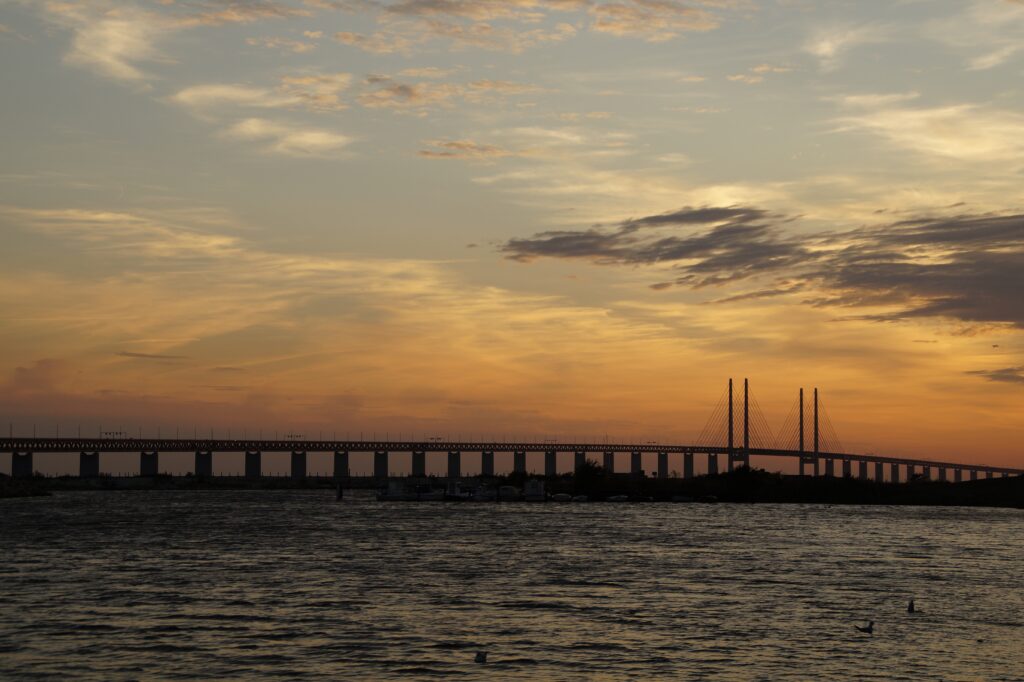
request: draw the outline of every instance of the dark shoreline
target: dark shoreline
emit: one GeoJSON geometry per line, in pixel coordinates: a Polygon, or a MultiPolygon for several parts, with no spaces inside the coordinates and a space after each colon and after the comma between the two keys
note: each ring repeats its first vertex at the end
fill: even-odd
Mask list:
{"type": "MultiPolygon", "coordinates": [[[[633,478],[628,475],[558,476],[544,479],[548,495],[563,493],[587,496],[590,501],[602,501],[610,497],[625,495],[631,502],[666,501],[711,501],[741,503],[777,503],[1001,507],[1024,509],[1024,477],[996,478],[957,483],[922,480],[893,484],[848,478],[804,477],[776,474],[758,470],[741,469],[730,473],[684,479],[633,478]]],[[[253,480],[237,477],[160,476],[151,477],[104,477],[89,479],[70,477],[15,479],[0,476],[0,498],[42,496],[64,491],[230,490],[296,490],[335,489],[339,483],[329,478],[292,479],[284,477],[271,477],[253,480]]],[[[377,489],[381,483],[370,477],[353,477],[342,481],[345,489],[377,489]]],[[[486,479],[491,484],[522,486],[526,476],[519,474],[486,479]]],[[[441,485],[445,479],[436,479],[441,485]]]]}

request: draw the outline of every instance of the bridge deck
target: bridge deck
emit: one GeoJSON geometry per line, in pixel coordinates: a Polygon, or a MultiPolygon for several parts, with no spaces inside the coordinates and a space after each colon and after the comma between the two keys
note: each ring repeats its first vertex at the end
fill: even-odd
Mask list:
{"type": "MultiPolygon", "coordinates": [[[[0,438],[0,452],[68,453],[93,452],[111,453],[168,452],[476,452],[577,452],[595,453],[616,452],[714,454],[728,454],[728,447],[710,445],[603,443],[430,441],[364,440],[299,440],[140,438],[73,438],[0,438]]],[[[816,456],[823,459],[969,470],[1024,476],[1024,469],[943,461],[849,453],[814,452],[763,448],[734,448],[733,453],[760,456],[800,458],[816,456]]]]}

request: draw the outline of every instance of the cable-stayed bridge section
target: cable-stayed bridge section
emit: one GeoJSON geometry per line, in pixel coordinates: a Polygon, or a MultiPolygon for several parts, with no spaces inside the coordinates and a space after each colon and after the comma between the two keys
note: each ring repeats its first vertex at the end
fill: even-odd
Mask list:
{"type": "Polygon", "coordinates": [[[741,396],[729,379],[727,392],[716,406],[705,427],[693,444],[525,441],[408,440],[374,439],[213,439],[188,438],[64,437],[0,438],[0,453],[12,453],[11,475],[17,478],[34,476],[34,453],[79,454],[79,476],[86,478],[99,477],[101,453],[139,453],[140,476],[154,476],[160,473],[159,452],[194,452],[196,476],[213,476],[214,453],[245,453],[245,477],[261,478],[263,452],[286,452],[291,454],[291,478],[307,477],[307,452],[333,452],[333,478],[342,479],[350,477],[349,453],[373,453],[373,477],[384,479],[390,476],[392,457],[410,457],[412,476],[426,476],[428,452],[447,454],[446,476],[457,479],[462,476],[462,458],[465,453],[479,453],[481,475],[495,475],[495,453],[513,453],[513,473],[527,473],[527,453],[544,453],[544,476],[558,476],[557,454],[574,453],[574,469],[593,459],[609,473],[616,473],[615,454],[630,454],[629,474],[643,477],[642,454],[657,454],[656,477],[670,478],[669,455],[682,456],[682,478],[695,476],[695,457],[706,458],[704,472],[719,474],[721,457],[727,470],[750,465],[751,456],[796,459],[800,475],[853,477],[895,482],[923,477],[943,481],[1024,475],[1024,469],[985,465],[845,452],[816,390],[806,404],[803,388],[777,436],[773,434],[745,379],[741,396]]]}

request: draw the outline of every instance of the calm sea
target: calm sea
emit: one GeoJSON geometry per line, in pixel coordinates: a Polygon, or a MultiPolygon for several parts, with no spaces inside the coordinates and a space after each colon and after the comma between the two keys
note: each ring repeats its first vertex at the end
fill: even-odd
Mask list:
{"type": "Polygon", "coordinates": [[[11,679],[290,679],[306,677],[377,679],[459,677],[466,679],[931,680],[1024,680],[1024,511],[948,508],[696,505],[378,503],[364,493],[337,503],[328,491],[66,493],[47,498],[0,501],[0,676],[11,679]],[[857,633],[853,625],[875,620],[874,636],[857,633]],[[913,596],[921,613],[908,616],[905,602],[913,596]],[[473,662],[477,649],[490,654],[485,667],[473,662]]]}

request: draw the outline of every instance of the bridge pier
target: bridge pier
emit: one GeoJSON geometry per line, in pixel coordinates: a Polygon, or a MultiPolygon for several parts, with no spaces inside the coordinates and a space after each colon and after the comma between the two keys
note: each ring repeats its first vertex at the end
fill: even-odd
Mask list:
{"type": "Polygon", "coordinates": [[[198,477],[213,477],[213,453],[209,451],[195,451],[194,473],[198,477]]]}
{"type": "Polygon", "coordinates": [[[946,482],[947,478],[947,471],[946,467],[938,467],[938,480],[941,482],[946,482]]]}
{"type": "Polygon", "coordinates": [[[349,453],[346,451],[334,451],[334,467],[333,476],[335,480],[345,479],[349,477],[350,473],[349,460],[349,453]]]}
{"type": "Polygon", "coordinates": [[[379,479],[387,479],[389,475],[389,453],[386,451],[374,451],[374,478],[379,479]]]}
{"type": "Polygon", "coordinates": [[[877,482],[884,482],[884,468],[882,462],[875,462],[874,469],[874,480],[877,482]]]}
{"type": "Polygon", "coordinates": [[[971,469],[969,475],[970,481],[974,481],[978,479],[978,471],[975,469],[971,469]]]}
{"type": "Polygon", "coordinates": [[[12,478],[29,478],[34,476],[33,452],[13,452],[11,462],[12,478]]]}
{"type": "Polygon", "coordinates": [[[307,453],[303,451],[301,452],[293,451],[291,454],[291,479],[304,480],[307,475],[307,453]]]}
{"type": "Polygon", "coordinates": [[[657,454],[658,470],[658,478],[665,479],[669,478],[668,453],[666,452],[660,452],[657,454]]]}
{"type": "Polygon", "coordinates": [[[425,451],[413,451],[411,457],[411,475],[415,477],[426,477],[426,455],[425,451]]]}
{"type": "Polygon", "coordinates": [[[461,477],[461,452],[457,451],[449,451],[448,456],[448,478],[453,479],[457,479],[461,477]]]}
{"type": "Polygon", "coordinates": [[[244,465],[244,474],[246,479],[258,479],[262,477],[261,456],[261,451],[246,451],[244,465]]]}
{"type": "Polygon", "coordinates": [[[99,452],[80,452],[80,469],[79,478],[98,478],[100,474],[100,469],[99,465],[100,461],[99,452]]]}
{"type": "Polygon", "coordinates": [[[992,479],[993,477],[993,472],[991,471],[986,471],[986,479],[992,479]]]}
{"type": "Polygon", "coordinates": [[[526,464],[526,451],[515,451],[513,458],[513,469],[515,473],[520,473],[525,474],[527,469],[526,464]]]}
{"type": "Polygon", "coordinates": [[[577,451],[574,455],[574,472],[578,470],[582,467],[586,465],[587,458],[586,457],[586,452],[581,451],[577,451]]]}
{"type": "Polygon", "coordinates": [[[955,469],[954,470],[954,480],[957,484],[958,483],[962,482],[962,469],[958,468],[957,468],[955,469]]]}
{"type": "Polygon", "coordinates": [[[718,457],[717,453],[709,453],[707,461],[707,473],[710,475],[714,475],[718,474],[718,457]]]}
{"type": "Polygon", "coordinates": [[[603,467],[605,470],[606,474],[611,475],[615,473],[615,467],[614,452],[603,452],[603,467]]]}
{"type": "Polygon", "coordinates": [[[852,478],[852,462],[848,459],[842,459],[842,474],[844,478],[852,478]]]}
{"type": "Polygon", "coordinates": [[[544,460],[545,464],[544,471],[545,476],[553,477],[557,476],[557,455],[556,451],[550,450],[544,452],[544,460]]]}
{"type": "Polygon", "coordinates": [[[860,461],[858,469],[859,480],[868,480],[868,463],[865,461],[860,461]]]}
{"type": "Polygon", "coordinates": [[[495,459],[493,451],[483,451],[481,454],[481,476],[493,477],[495,468],[495,459]]]}
{"type": "Polygon", "coordinates": [[[927,466],[922,466],[922,477],[926,480],[932,480],[932,474],[931,467],[927,466]]]}
{"type": "Polygon", "coordinates": [[[631,462],[630,472],[633,477],[642,477],[643,473],[642,462],[642,454],[638,450],[631,453],[630,464],[631,462]]]}
{"type": "Polygon", "coordinates": [[[913,481],[916,474],[915,471],[915,465],[911,464],[906,464],[907,482],[913,481]]]}
{"type": "Polygon", "coordinates": [[[900,483],[899,464],[893,461],[890,465],[890,481],[893,483],[900,483]]]}
{"type": "Polygon", "coordinates": [[[825,477],[834,477],[835,473],[834,468],[834,461],[830,458],[825,458],[825,477]]]}
{"type": "Polygon", "coordinates": [[[145,477],[152,477],[158,475],[159,471],[159,456],[158,452],[140,452],[140,476],[145,477]]]}
{"type": "Polygon", "coordinates": [[[685,452],[683,456],[683,477],[687,479],[694,477],[694,454],[691,452],[685,452]]]}

